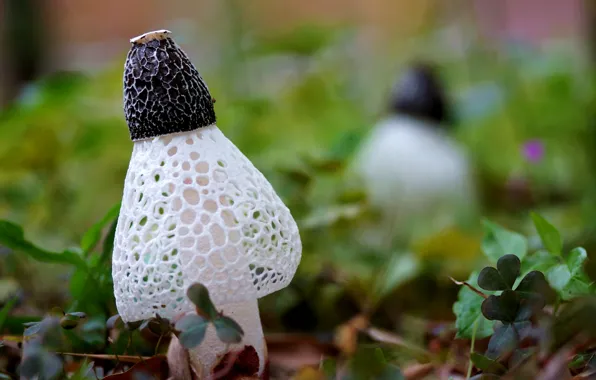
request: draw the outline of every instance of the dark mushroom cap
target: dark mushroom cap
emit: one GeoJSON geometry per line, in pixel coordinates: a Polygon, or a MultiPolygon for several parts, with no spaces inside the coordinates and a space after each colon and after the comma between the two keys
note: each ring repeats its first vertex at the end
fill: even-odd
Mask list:
{"type": "Polygon", "coordinates": [[[391,96],[390,103],[390,111],[396,113],[429,120],[440,124],[452,122],[448,109],[449,107],[444,90],[439,78],[434,69],[431,65],[424,63],[415,63],[410,67],[394,86],[391,96]]]}
{"type": "Polygon", "coordinates": [[[124,71],[124,109],[131,139],[135,141],[175,133],[190,131],[213,124],[216,120],[212,97],[206,84],[188,57],[176,43],[169,36],[170,32],[165,29],[144,34],[131,40],[132,46],[127,56],[124,71]]]}

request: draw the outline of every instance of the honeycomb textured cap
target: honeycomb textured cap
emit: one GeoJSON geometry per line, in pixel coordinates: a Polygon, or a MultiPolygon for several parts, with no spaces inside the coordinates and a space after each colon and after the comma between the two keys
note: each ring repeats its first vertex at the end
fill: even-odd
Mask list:
{"type": "Polygon", "coordinates": [[[285,287],[290,283],[300,261],[302,248],[298,228],[290,212],[265,177],[216,126],[214,125],[192,131],[135,142],[129,168],[126,176],[122,204],[115,235],[112,272],[116,302],[119,314],[126,321],[136,321],[158,315],[169,318],[193,309],[186,296],[186,290],[192,283],[199,282],[208,288],[213,301],[217,306],[254,300],[285,287]]]}
{"type": "Polygon", "coordinates": [[[132,46],[127,56],[124,71],[124,109],[131,139],[135,141],[173,133],[189,131],[213,124],[216,120],[212,97],[206,84],[188,57],[176,43],[169,36],[167,29],[143,34],[131,40],[132,46]]]}

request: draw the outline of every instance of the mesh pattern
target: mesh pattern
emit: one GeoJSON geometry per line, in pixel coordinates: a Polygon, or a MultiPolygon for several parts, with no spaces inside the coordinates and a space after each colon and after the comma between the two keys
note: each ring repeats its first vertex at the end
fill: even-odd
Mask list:
{"type": "Polygon", "coordinates": [[[116,232],[113,259],[114,292],[119,313],[125,321],[135,321],[151,317],[158,313],[166,318],[191,309],[185,295],[186,288],[193,282],[200,282],[209,288],[211,297],[216,304],[239,302],[264,296],[285,287],[291,280],[301,259],[301,243],[297,226],[289,211],[266,179],[238,149],[214,125],[193,131],[136,142],[125,182],[123,201],[116,232]]]}

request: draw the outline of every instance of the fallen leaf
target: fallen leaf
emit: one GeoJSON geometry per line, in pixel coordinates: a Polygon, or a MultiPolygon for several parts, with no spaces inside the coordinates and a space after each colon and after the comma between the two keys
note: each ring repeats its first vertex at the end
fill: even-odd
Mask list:
{"type": "Polygon", "coordinates": [[[168,361],[166,355],[157,355],[145,360],[141,361],[125,372],[111,375],[104,377],[104,380],[137,380],[136,375],[143,373],[147,374],[153,380],[167,380],[169,374],[168,361]]]}
{"type": "Polygon", "coordinates": [[[258,379],[259,365],[260,367],[259,357],[254,347],[252,346],[246,346],[240,351],[234,351],[226,353],[225,355],[213,370],[213,378],[218,379],[223,379],[236,380],[253,377],[258,379]]]}

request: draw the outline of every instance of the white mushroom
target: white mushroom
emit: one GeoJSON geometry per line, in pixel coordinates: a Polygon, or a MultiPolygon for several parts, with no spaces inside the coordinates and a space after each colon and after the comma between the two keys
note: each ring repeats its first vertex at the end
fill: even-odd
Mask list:
{"type": "MultiPolygon", "coordinates": [[[[257,299],[287,286],[293,277],[301,258],[301,242],[297,226],[290,212],[261,173],[217,127],[212,98],[207,86],[187,56],[169,36],[169,31],[162,30],[144,34],[131,40],[132,46],[127,57],[124,74],[124,107],[131,138],[135,142],[125,182],[123,200],[116,231],[113,264],[114,291],[119,314],[125,322],[142,320],[159,315],[170,319],[195,309],[184,293],[191,284],[199,282],[206,286],[216,307],[238,322],[245,332],[244,339],[237,347],[253,346],[259,355],[259,374],[263,373],[266,357],[266,348],[259,316],[257,299]]],[[[195,370],[206,377],[226,352],[226,346],[216,338],[214,328],[209,326],[204,342],[196,349],[191,350],[190,358],[195,370]]]]}
{"type": "Polygon", "coordinates": [[[424,64],[411,67],[395,86],[391,95],[389,116],[377,123],[363,143],[355,159],[355,169],[364,186],[371,205],[381,211],[389,236],[398,234],[410,239],[416,228],[422,226],[426,233],[429,228],[441,228],[454,222],[454,216],[471,215],[476,201],[472,169],[464,149],[446,133],[450,129],[449,110],[441,86],[432,69],[424,64]]]}

